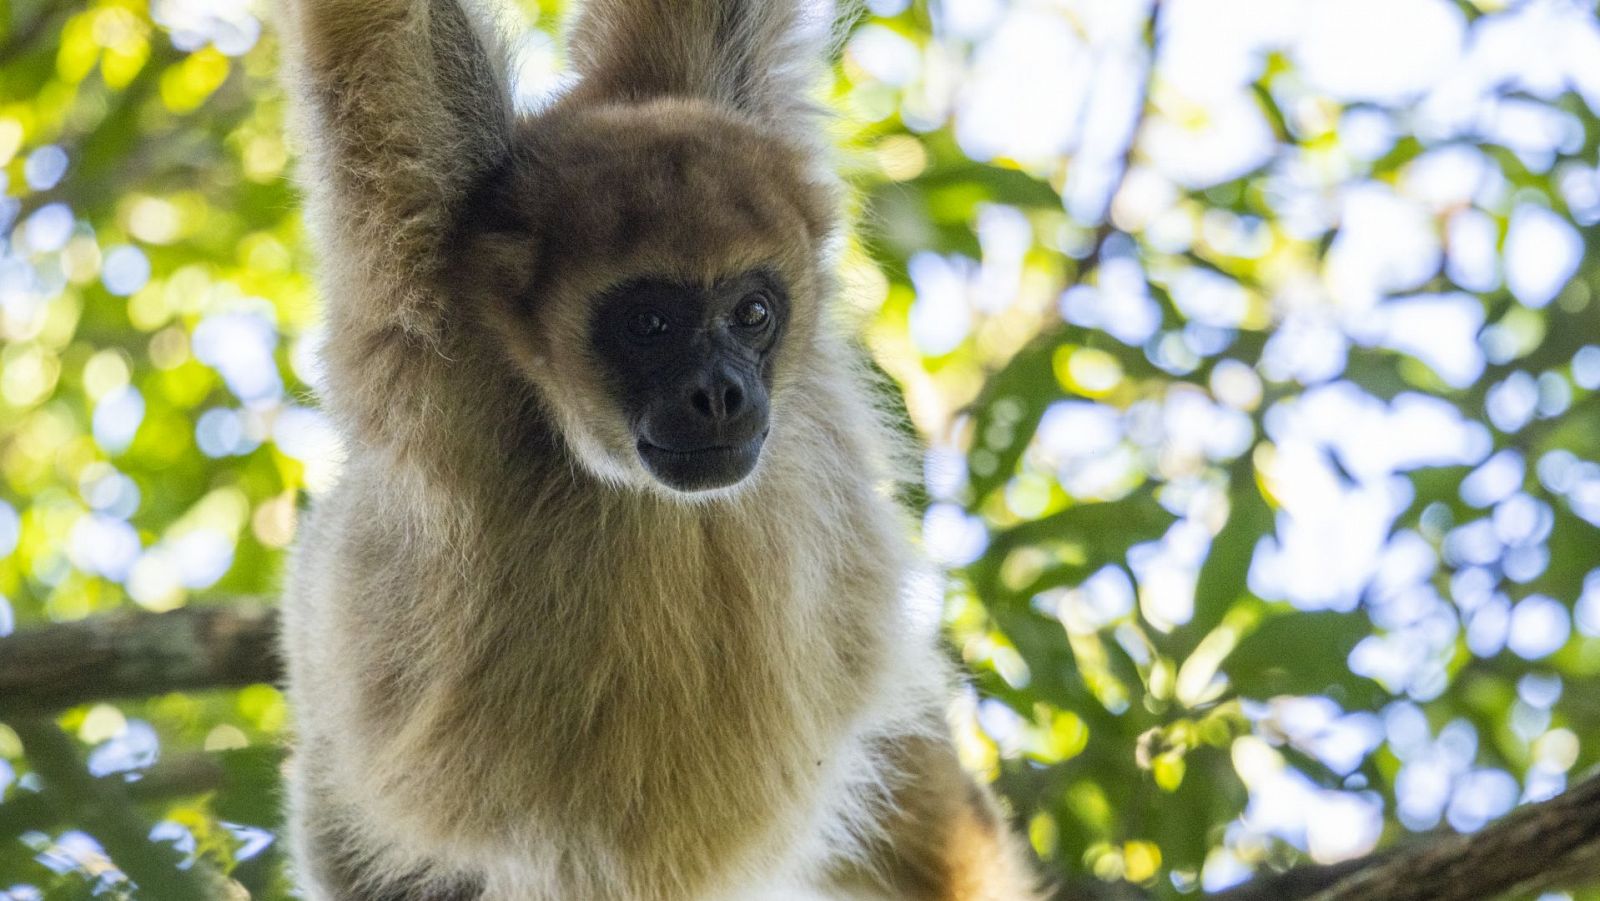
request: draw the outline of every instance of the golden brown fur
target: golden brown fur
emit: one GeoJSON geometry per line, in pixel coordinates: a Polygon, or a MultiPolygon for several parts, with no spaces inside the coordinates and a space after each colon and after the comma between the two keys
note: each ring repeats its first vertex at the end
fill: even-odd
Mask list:
{"type": "Polygon", "coordinates": [[[910,616],[905,598],[916,569],[899,513],[885,496],[887,447],[854,359],[828,317],[828,247],[836,231],[834,186],[819,168],[805,98],[805,24],[789,2],[592,0],[574,30],[579,87],[540,115],[512,116],[491,30],[453,0],[296,0],[283,17],[306,157],[303,174],[328,297],[327,402],[345,434],[348,460],[338,489],[319,501],[300,545],[286,601],[284,642],[298,729],[290,801],[294,854],[311,899],[482,899],[486,901],[893,898],[945,901],[1024,901],[1032,880],[986,796],[956,765],[940,715],[949,683],[926,624],[910,616]],[[773,372],[771,433],[755,472],[732,488],[678,495],[648,477],[586,341],[593,297],[641,273],[701,283],[758,266],[778,273],[794,300],[773,372]]]}

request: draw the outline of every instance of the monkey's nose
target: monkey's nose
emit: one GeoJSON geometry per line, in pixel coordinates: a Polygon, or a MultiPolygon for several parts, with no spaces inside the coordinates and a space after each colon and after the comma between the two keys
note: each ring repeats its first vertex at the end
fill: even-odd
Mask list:
{"type": "Polygon", "coordinates": [[[689,405],[702,417],[714,423],[726,422],[736,417],[743,411],[745,404],[745,393],[736,376],[724,369],[709,373],[690,389],[689,405]]]}

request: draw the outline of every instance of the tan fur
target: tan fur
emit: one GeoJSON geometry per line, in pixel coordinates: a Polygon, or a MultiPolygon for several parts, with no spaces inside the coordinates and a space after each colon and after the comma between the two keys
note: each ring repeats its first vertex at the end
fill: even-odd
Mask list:
{"type": "Polygon", "coordinates": [[[490,31],[453,0],[298,0],[283,17],[305,156],[303,174],[328,297],[327,401],[346,438],[348,461],[338,489],[318,502],[299,547],[286,601],[284,642],[298,733],[291,783],[291,841],[310,898],[662,901],[874,897],[981,901],[1029,898],[1028,876],[984,793],[956,768],[939,718],[949,684],[929,629],[910,618],[904,598],[916,568],[900,514],[886,497],[888,448],[855,360],[827,315],[836,187],[820,175],[804,94],[803,22],[788,2],[591,0],[573,38],[583,81],[549,111],[514,119],[490,31]],[[774,367],[771,434],[755,472],[733,488],[680,496],[646,474],[585,340],[594,296],[641,273],[707,283],[759,265],[778,273],[792,294],[793,313],[774,367]]]}
{"type": "Polygon", "coordinates": [[[925,901],[1006,901],[1034,897],[1037,878],[1023,862],[1026,856],[1003,825],[995,800],[962,770],[953,749],[943,735],[898,735],[887,742],[886,757],[895,774],[891,807],[882,820],[866,865],[841,877],[840,885],[864,884],[888,889],[892,897],[925,901]]]}

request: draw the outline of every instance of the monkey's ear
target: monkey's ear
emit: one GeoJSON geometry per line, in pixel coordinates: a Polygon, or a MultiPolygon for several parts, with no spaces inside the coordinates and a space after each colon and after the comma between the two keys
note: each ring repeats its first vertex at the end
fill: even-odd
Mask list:
{"type": "Polygon", "coordinates": [[[448,288],[468,291],[480,297],[515,308],[521,306],[535,275],[539,254],[539,231],[519,200],[506,166],[502,171],[490,174],[469,197],[458,218],[452,263],[447,272],[448,288]]]}
{"type": "Polygon", "coordinates": [[[539,255],[537,242],[534,235],[506,232],[486,232],[473,236],[468,242],[456,274],[459,284],[479,297],[513,310],[525,310],[536,273],[539,255]]]}
{"type": "Polygon", "coordinates": [[[817,107],[807,98],[821,65],[831,26],[824,11],[833,4],[778,0],[586,0],[575,23],[570,47],[582,80],[574,95],[582,99],[638,101],[670,96],[694,96],[744,112],[777,129],[808,136],[817,107]]]}

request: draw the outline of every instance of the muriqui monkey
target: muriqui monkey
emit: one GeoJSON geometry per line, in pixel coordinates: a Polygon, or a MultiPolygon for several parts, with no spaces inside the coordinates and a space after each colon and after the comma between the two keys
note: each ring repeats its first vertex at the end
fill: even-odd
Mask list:
{"type": "Polygon", "coordinates": [[[538,114],[514,114],[493,30],[455,0],[292,0],[282,22],[304,158],[302,173],[327,296],[326,403],[343,432],[348,459],[338,488],[319,501],[301,539],[287,595],[284,640],[297,736],[291,779],[291,833],[298,873],[312,900],[645,901],[850,898],[1016,901],[1037,897],[1029,869],[986,792],[960,771],[942,718],[950,681],[929,631],[908,617],[902,597],[914,564],[901,515],[886,495],[888,446],[852,352],[829,318],[830,248],[838,244],[837,192],[805,92],[818,50],[796,0],[589,0],[571,37],[579,83],[538,114]]]}

